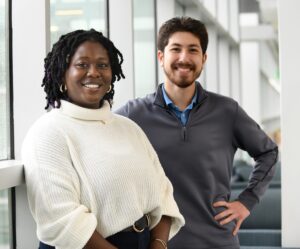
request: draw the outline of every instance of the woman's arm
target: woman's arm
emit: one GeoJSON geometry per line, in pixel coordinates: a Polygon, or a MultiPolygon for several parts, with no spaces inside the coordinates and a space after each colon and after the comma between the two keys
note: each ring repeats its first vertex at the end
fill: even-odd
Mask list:
{"type": "Polygon", "coordinates": [[[151,232],[151,240],[150,249],[165,249],[167,248],[163,245],[167,245],[167,241],[168,241],[171,224],[171,218],[168,216],[162,216],[161,220],[160,221],[157,225],[157,226],[152,229],[151,232]]]}
{"type": "Polygon", "coordinates": [[[85,249],[117,249],[117,247],[116,247],[110,243],[104,238],[96,231],[95,230],[91,237],[88,241],[84,248],[85,249]]]}

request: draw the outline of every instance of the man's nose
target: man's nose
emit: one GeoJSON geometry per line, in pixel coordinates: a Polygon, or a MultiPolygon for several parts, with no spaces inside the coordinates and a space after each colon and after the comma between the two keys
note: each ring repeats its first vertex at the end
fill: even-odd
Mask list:
{"type": "Polygon", "coordinates": [[[182,50],[179,55],[179,61],[184,62],[185,62],[189,60],[189,56],[188,51],[184,50],[182,50]]]}

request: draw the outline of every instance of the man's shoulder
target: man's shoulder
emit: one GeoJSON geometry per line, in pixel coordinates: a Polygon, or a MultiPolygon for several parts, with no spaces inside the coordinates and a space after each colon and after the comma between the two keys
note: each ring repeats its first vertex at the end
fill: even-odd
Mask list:
{"type": "Polygon", "coordinates": [[[235,108],[237,107],[238,103],[237,101],[232,98],[218,93],[207,91],[206,92],[206,93],[210,102],[215,104],[219,106],[217,107],[224,107],[224,108],[228,107],[236,109],[235,108]]]}
{"type": "Polygon", "coordinates": [[[128,117],[132,115],[134,115],[145,112],[149,111],[149,109],[153,106],[155,98],[155,93],[152,93],[145,96],[145,97],[133,99],[128,101],[126,104],[116,110],[115,109],[115,113],[128,117]]]}
{"type": "Polygon", "coordinates": [[[222,94],[209,91],[206,91],[207,95],[215,101],[217,101],[231,104],[236,103],[237,103],[237,101],[230,97],[223,95],[222,94]]]}

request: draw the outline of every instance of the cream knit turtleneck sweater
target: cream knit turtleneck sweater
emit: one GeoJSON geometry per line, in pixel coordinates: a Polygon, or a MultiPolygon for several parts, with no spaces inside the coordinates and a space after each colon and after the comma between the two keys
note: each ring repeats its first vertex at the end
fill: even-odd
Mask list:
{"type": "Polygon", "coordinates": [[[40,240],[59,249],[82,249],[96,229],[104,237],[114,234],[131,225],[146,213],[150,213],[152,222],[151,229],[158,223],[162,215],[173,216],[170,234],[171,239],[185,222],[173,198],[173,189],[160,164],[157,156],[145,135],[137,125],[128,119],[111,113],[109,105],[106,101],[101,109],[86,109],[63,100],[61,107],[43,115],[30,129],[24,141],[22,148],[22,157],[25,167],[26,181],[30,208],[37,225],[37,235],[40,240]]]}

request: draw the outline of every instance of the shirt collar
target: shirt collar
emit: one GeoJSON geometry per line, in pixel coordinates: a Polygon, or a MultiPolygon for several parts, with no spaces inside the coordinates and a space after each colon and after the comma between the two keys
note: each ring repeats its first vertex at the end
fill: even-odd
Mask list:
{"type": "MultiPolygon", "coordinates": [[[[164,100],[167,106],[176,107],[172,100],[169,98],[164,87],[164,83],[162,86],[162,91],[164,100]]],[[[195,93],[190,104],[188,105],[186,109],[191,109],[197,104],[198,94],[198,90],[196,86],[195,91],[195,93]]]]}

